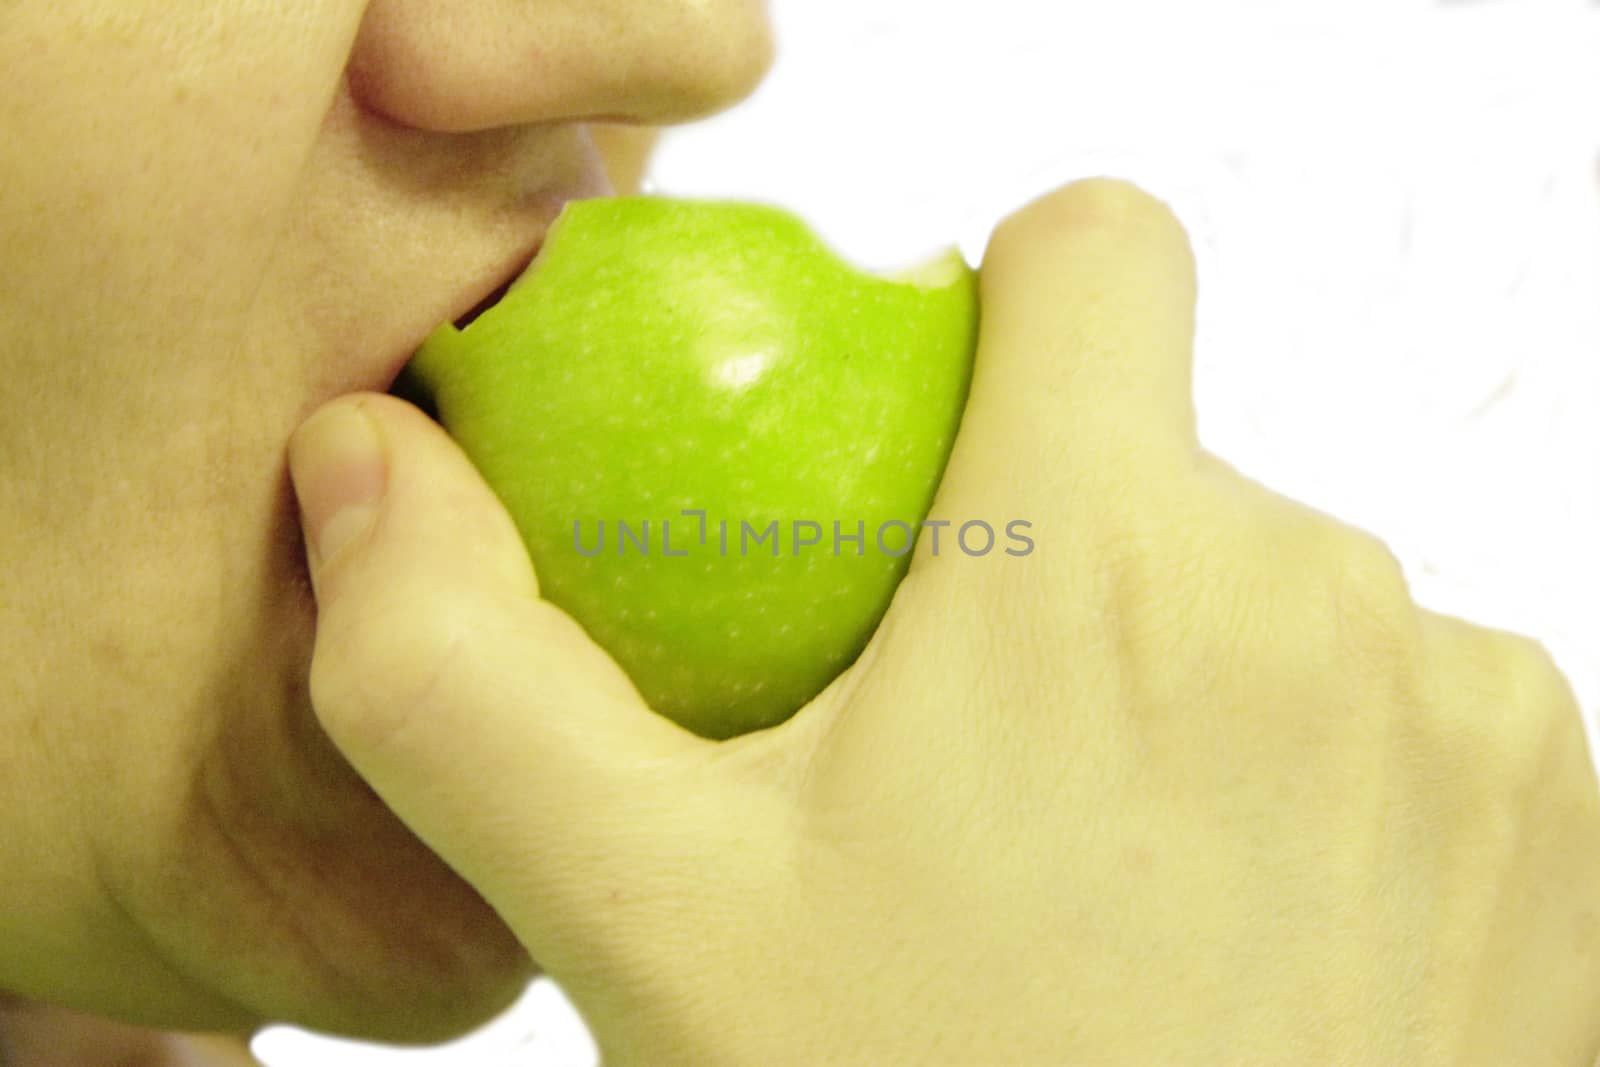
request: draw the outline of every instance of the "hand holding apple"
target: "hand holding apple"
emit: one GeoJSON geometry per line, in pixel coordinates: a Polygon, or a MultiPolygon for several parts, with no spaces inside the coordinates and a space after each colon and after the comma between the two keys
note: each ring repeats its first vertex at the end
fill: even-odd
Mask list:
{"type": "Polygon", "coordinates": [[[1247,479],[1199,446],[1190,387],[1196,276],[1185,233],[1164,205],[1121,183],[1091,180],[1039,199],[997,227],[980,270],[984,316],[967,411],[929,518],[1019,514],[1035,522],[1038,550],[1025,558],[931,557],[925,541],[865,651],[840,680],[785,723],[722,742],[706,741],[650,713],[618,665],[567,615],[543,599],[515,527],[458,447],[417,409],[388,396],[339,400],[305,424],[292,450],[320,607],[312,698],[327,733],[387,804],[492,903],[583,1014],[609,1067],[696,1065],[1249,1064],[1590,1064],[1600,1046],[1600,798],[1573,692],[1535,643],[1417,608],[1395,560],[1377,540],[1247,479]]]}

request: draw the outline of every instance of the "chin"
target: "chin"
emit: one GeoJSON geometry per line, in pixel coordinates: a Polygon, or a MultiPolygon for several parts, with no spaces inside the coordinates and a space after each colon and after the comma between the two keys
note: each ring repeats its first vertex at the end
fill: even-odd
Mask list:
{"type": "Polygon", "coordinates": [[[493,909],[397,819],[340,755],[319,727],[309,700],[309,672],[316,616],[291,497],[280,502],[259,580],[235,599],[240,640],[195,698],[209,734],[173,761],[192,762],[152,837],[109,844],[116,899],[163,971],[182,975],[197,993],[191,1004],[222,1004],[239,1010],[230,1017],[197,1018],[181,1005],[140,1008],[144,1023],[180,1029],[243,1028],[280,1022],[357,1038],[394,1042],[433,1042],[456,1036],[510,1006],[538,969],[493,909]]]}
{"type": "MultiPolygon", "coordinates": [[[[291,959],[311,972],[311,981],[288,983],[275,1015],[320,1030],[385,1041],[432,1042],[454,1037],[509,1007],[538,971],[523,947],[484,899],[418,839],[353,770],[322,731],[308,696],[316,610],[296,521],[276,561],[288,570],[278,622],[284,643],[275,649],[277,683],[264,691],[278,694],[282,706],[257,719],[277,722],[281,778],[260,794],[267,809],[243,813],[238,824],[261,831],[256,848],[284,864],[280,891],[301,903],[277,914],[289,923],[273,935],[274,946],[292,948],[291,959]]],[[[253,746],[228,761],[236,767],[260,752],[253,746]]]]}

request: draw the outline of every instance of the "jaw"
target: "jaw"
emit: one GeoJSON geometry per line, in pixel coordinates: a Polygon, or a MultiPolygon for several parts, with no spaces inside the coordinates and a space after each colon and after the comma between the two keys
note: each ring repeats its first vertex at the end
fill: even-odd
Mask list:
{"type": "MultiPolygon", "coordinates": [[[[170,991],[117,1013],[150,1025],[187,1029],[241,1028],[277,1020],[361,1038],[403,1042],[442,1040],[480,1023],[510,1005],[536,971],[524,950],[488,904],[401,824],[335,750],[316,721],[307,686],[316,615],[287,480],[280,483],[258,567],[234,575],[238,584],[220,608],[204,644],[164,672],[168,677],[206,679],[164,705],[172,730],[143,737],[137,781],[124,779],[100,803],[130,805],[126,813],[100,813],[96,865],[123,921],[125,940],[145,946],[144,969],[170,991]]],[[[121,971],[119,986],[155,989],[121,971]]],[[[159,701],[140,699],[140,709],[163,708],[159,701]]]]}

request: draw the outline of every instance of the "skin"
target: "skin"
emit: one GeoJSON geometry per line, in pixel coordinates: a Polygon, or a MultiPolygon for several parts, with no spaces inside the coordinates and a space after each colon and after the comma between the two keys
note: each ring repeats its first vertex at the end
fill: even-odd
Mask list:
{"type": "Polygon", "coordinates": [[[717,745],[650,713],[620,670],[571,619],[545,601],[507,514],[443,431],[400,400],[372,395],[336,400],[297,432],[291,451],[320,611],[311,693],[329,735],[408,825],[484,892],[583,1013],[609,1066],[932,1064],[1591,1064],[1600,1043],[1600,797],[1573,691],[1537,643],[1418,608],[1395,558],[1376,538],[1252,482],[1198,445],[1191,389],[1195,280],[1190,243],[1167,207],[1130,185],[1099,179],[1062,188],[1001,222],[981,264],[982,319],[971,398],[932,516],[1031,519],[1038,551],[1017,561],[931,555],[928,537],[861,661],[786,724],[717,745]]]}
{"type": "MultiPolygon", "coordinates": [[[[445,1036],[507,1003],[539,959],[572,993],[612,1063],[1224,1062],[1246,1042],[1261,1062],[1587,1062],[1597,1049],[1597,794],[1570,691],[1536,645],[1415,609],[1392,558],[1370,538],[1248,482],[1195,446],[1188,386],[1193,260],[1171,215],[1133,189],[1093,182],[1024,208],[998,231],[983,265],[986,320],[973,402],[935,514],[1028,514],[1058,546],[1028,571],[918,565],[867,658],[788,725],[719,748],[648,715],[611,664],[545,604],[503,512],[438,428],[379,392],[426,329],[467,309],[524,261],[558,195],[586,189],[587,119],[672,123],[733,102],[766,66],[765,26],[747,3],[165,1],[0,3],[0,249],[0,467],[4,467],[0,813],[0,989],[142,1025],[245,1031],[268,1018],[393,1039],[445,1036]],[[377,461],[338,418],[355,406],[376,424],[377,461]],[[296,520],[311,528],[309,578],[296,520]]],[[[238,1052],[11,1005],[11,1051],[104,1037],[144,1055],[238,1052]]]]}
{"type": "Polygon", "coordinates": [[[35,1002],[0,1002],[0,1063],[8,1067],[259,1067],[243,1038],[226,1035],[198,1035],[161,1032],[35,1002]]]}
{"type": "MultiPolygon", "coordinates": [[[[1,4],[0,185],[0,464],[8,494],[0,515],[0,737],[7,738],[0,794],[0,990],[145,1026],[243,1032],[269,1019],[394,1041],[446,1037],[504,1007],[533,973],[528,954],[479,895],[396,819],[329,744],[312,713],[307,686],[316,616],[284,461],[289,434],[319,403],[354,390],[383,389],[430,326],[463,313],[525,262],[562,198],[605,189],[588,124],[678,123],[731,104],[755,85],[771,56],[764,15],[754,1],[459,3],[448,0],[12,1],[1,4]]],[[[618,176],[636,173],[647,144],[610,128],[618,176]]]]}

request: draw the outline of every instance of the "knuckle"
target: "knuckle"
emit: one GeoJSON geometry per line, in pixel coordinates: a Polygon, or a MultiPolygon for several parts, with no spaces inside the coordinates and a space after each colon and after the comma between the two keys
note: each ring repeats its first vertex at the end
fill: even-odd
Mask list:
{"type": "Polygon", "coordinates": [[[1343,526],[1337,530],[1325,559],[1331,568],[1332,599],[1337,650],[1356,665],[1389,671],[1413,664],[1419,660],[1420,634],[1416,608],[1401,561],[1381,539],[1363,531],[1343,526]]]}
{"type": "Polygon", "coordinates": [[[1574,739],[1569,727],[1581,723],[1571,691],[1563,674],[1546,648],[1534,639],[1514,634],[1503,634],[1502,639],[1506,702],[1505,717],[1511,737],[1512,764],[1509,768],[1513,784],[1522,787],[1543,779],[1558,748],[1564,747],[1574,739]]]}
{"type": "Polygon", "coordinates": [[[1524,714],[1543,719],[1555,717],[1569,691],[1566,680],[1555,660],[1544,645],[1536,639],[1515,633],[1500,634],[1504,655],[1504,669],[1511,698],[1524,714]]]}
{"type": "Polygon", "coordinates": [[[1433,707],[1427,708],[1425,722],[1438,763],[1455,771],[1481,800],[1507,819],[1527,805],[1536,791],[1554,786],[1562,767],[1572,765],[1571,757],[1581,753],[1587,763],[1587,744],[1574,696],[1558,666],[1543,646],[1533,639],[1444,616],[1433,616],[1431,628],[1444,636],[1437,638],[1433,670],[1440,693],[1433,707]]]}
{"type": "Polygon", "coordinates": [[[1094,177],[1071,183],[1052,196],[1036,202],[1038,206],[1049,210],[1062,222],[1122,225],[1134,223],[1177,224],[1169,206],[1131,181],[1110,177],[1094,177]]]}
{"type": "Polygon", "coordinates": [[[1379,538],[1300,506],[1287,507],[1274,495],[1266,508],[1239,508],[1237,499],[1205,493],[1196,509],[1169,508],[1168,521],[1177,527],[1161,535],[1160,567],[1130,589],[1124,584],[1120,604],[1144,616],[1164,620],[1145,660],[1169,672],[1180,642],[1191,665],[1182,680],[1192,693],[1211,691],[1242,707],[1258,702],[1261,679],[1279,677],[1305,720],[1367,736],[1381,718],[1424,700],[1426,678],[1417,611],[1401,563],[1379,538]],[[1139,592],[1159,610],[1138,610],[1139,592]]]}
{"type": "Polygon", "coordinates": [[[1178,220],[1167,203],[1133,182],[1112,177],[1100,177],[1080,181],[1068,187],[1075,206],[1086,216],[1096,220],[1122,224],[1137,223],[1163,227],[1180,228],[1178,220]]]}
{"type": "Polygon", "coordinates": [[[1131,182],[1111,177],[1095,177],[1074,182],[1039,197],[1004,218],[995,228],[990,246],[992,254],[1004,255],[1018,246],[1040,239],[1047,240],[1063,232],[1090,227],[1103,227],[1121,231],[1143,228],[1187,238],[1180,221],[1166,203],[1131,182]]]}

